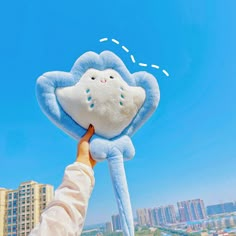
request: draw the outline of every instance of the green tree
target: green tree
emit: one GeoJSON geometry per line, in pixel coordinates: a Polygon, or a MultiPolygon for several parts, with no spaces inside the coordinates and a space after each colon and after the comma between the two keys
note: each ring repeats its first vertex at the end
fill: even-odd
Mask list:
{"type": "Polygon", "coordinates": [[[153,236],[161,236],[161,231],[159,229],[155,229],[157,230],[155,231],[153,236]]]}

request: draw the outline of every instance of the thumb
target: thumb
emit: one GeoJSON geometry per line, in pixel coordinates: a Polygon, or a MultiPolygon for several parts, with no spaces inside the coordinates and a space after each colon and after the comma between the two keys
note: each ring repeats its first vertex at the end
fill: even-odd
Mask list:
{"type": "Polygon", "coordinates": [[[87,130],[87,131],[83,137],[82,136],[83,141],[89,141],[95,132],[94,126],[91,124],[90,124],[87,130]]]}

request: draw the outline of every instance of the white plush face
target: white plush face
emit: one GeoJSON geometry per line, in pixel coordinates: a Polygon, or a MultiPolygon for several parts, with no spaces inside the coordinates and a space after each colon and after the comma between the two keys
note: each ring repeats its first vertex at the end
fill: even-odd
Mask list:
{"type": "Polygon", "coordinates": [[[89,124],[93,124],[95,128],[96,133],[106,138],[111,138],[120,134],[130,123],[142,105],[145,99],[145,91],[140,87],[133,87],[128,85],[122,78],[118,72],[112,69],[108,69],[101,71],[94,69],[88,69],[81,78],[78,83],[73,86],[61,88],[57,88],[56,91],[57,98],[64,111],[76,122],[81,126],[86,129],[88,128],[89,124]]]}

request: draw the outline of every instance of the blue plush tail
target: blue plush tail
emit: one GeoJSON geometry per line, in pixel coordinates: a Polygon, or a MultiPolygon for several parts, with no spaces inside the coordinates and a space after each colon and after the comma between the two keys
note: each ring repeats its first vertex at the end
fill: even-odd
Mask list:
{"type": "Polygon", "coordinates": [[[124,236],[134,236],[134,227],[132,211],[130,200],[130,199],[126,177],[124,166],[123,157],[121,154],[117,153],[118,155],[113,156],[108,158],[109,167],[113,185],[115,193],[119,211],[122,227],[124,236]]]}
{"type": "Polygon", "coordinates": [[[130,137],[126,136],[122,136],[116,139],[109,140],[98,138],[93,139],[90,143],[90,151],[93,158],[97,161],[101,161],[107,159],[109,164],[110,173],[115,193],[121,221],[124,236],[134,236],[134,228],[132,212],[129,193],[127,184],[125,171],[124,166],[124,159],[127,160],[131,159],[135,154],[135,150],[130,137]]]}

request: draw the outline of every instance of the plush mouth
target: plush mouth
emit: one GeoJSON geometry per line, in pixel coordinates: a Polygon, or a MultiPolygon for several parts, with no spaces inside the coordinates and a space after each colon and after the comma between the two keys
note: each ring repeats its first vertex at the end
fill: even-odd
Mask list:
{"type": "Polygon", "coordinates": [[[105,79],[100,80],[101,83],[106,83],[108,81],[105,79]]]}

